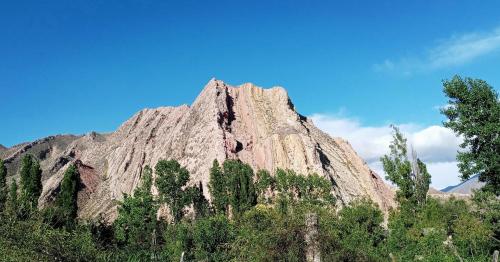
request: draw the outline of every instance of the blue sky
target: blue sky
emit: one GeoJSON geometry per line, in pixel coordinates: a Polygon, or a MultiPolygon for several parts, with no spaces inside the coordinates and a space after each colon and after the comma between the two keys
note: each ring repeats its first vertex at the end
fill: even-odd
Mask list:
{"type": "Polygon", "coordinates": [[[113,130],[141,108],[169,105],[190,104],[211,76],[235,85],[250,81],[265,88],[280,84],[286,88],[298,110],[305,115],[314,116],[319,125],[334,135],[341,134],[346,130],[328,129],[332,121],[342,121],[359,128],[384,128],[390,123],[406,125],[410,137],[442,122],[437,108],[447,103],[441,88],[441,81],[457,74],[483,79],[499,89],[500,83],[500,20],[498,14],[500,2],[496,1],[360,1],[333,2],[327,1],[85,1],[1,1],[0,9],[0,113],[3,117],[0,132],[0,144],[8,146],[53,134],[66,133],[82,134],[90,131],[107,132],[113,130]]]}

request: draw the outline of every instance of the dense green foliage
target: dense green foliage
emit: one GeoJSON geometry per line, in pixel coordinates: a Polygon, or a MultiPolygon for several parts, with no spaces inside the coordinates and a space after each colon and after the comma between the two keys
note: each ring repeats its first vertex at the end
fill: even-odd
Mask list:
{"type": "Polygon", "coordinates": [[[38,203],[38,199],[41,193],[42,189],[42,183],[41,181],[42,171],[40,168],[39,162],[31,155],[28,154],[23,157],[21,161],[20,176],[21,194],[20,198],[21,210],[24,217],[37,208],[38,203]]]}
{"type": "Polygon", "coordinates": [[[226,179],[224,176],[221,168],[218,161],[215,159],[211,168],[210,173],[209,190],[212,197],[212,203],[215,213],[220,214],[226,214],[227,209],[229,204],[228,194],[227,190],[226,179]]]}
{"type": "Polygon", "coordinates": [[[387,251],[385,246],[386,242],[386,231],[382,225],[383,220],[383,216],[380,210],[370,201],[362,199],[353,203],[352,205],[342,209],[337,216],[331,214],[329,218],[322,219],[321,232],[322,252],[327,261],[388,261],[388,256],[387,251]]]}
{"type": "Polygon", "coordinates": [[[275,179],[270,174],[267,170],[260,170],[256,173],[256,177],[255,190],[257,195],[257,199],[259,203],[270,203],[272,194],[275,189],[276,183],[275,179]]]}
{"type": "Polygon", "coordinates": [[[493,245],[495,250],[500,250],[500,202],[498,198],[494,193],[487,191],[477,191],[473,196],[472,200],[474,204],[475,215],[488,226],[493,234],[492,239],[494,240],[493,245]]]}
{"type": "MultiPolygon", "coordinates": [[[[242,199],[246,196],[259,196],[259,204],[238,203],[240,210],[237,215],[209,212],[214,208],[205,200],[201,185],[191,186],[184,184],[182,194],[186,193],[185,209],[177,220],[173,216],[171,223],[156,218],[161,205],[170,205],[166,198],[152,195],[153,177],[151,168],[145,167],[140,183],[131,196],[125,195],[118,208],[118,217],[111,226],[102,220],[77,223],[72,227],[60,227],[46,223],[43,215],[35,211],[28,218],[20,220],[7,211],[0,215],[0,250],[7,261],[52,260],[79,261],[180,261],[181,257],[186,261],[304,261],[308,247],[306,217],[310,213],[317,214],[318,222],[317,244],[323,261],[387,261],[393,259],[397,261],[458,261],[488,261],[493,250],[499,248],[498,242],[500,210],[500,203],[492,193],[478,192],[472,201],[428,199],[416,208],[410,208],[410,201],[405,202],[407,206],[392,211],[386,228],[382,213],[372,201],[360,199],[337,211],[334,205],[334,199],[327,180],[316,175],[302,176],[290,170],[277,170],[273,176],[266,171],[259,171],[255,179],[237,179],[239,187],[227,188],[228,195],[239,189],[244,192],[234,192],[242,199]],[[194,216],[189,215],[189,205],[194,210],[194,216]],[[247,188],[254,188],[254,194],[248,194],[247,188]],[[242,190],[241,181],[246,181],[246,189],[242,190]]],[[[252,177],[253,170],[241,162],[231,162],[227,175],[237,174],[252,177]]],[[[183,167],[171,161],[171,172],[178,177],[183,167]]],[[[64,180],[71,181],[75,170],[69,167],[64,180]]],[[[64,190],[61,190],[55,204],[61,199],[64,190]]],[[[9,200],[18,194],[10,193],[9,200]]],[[[157,171],[165,167],[157,166],[157,171]]]]}
{"type": "Polygon", "coordinates": [[[275,188],[278,195],[278,201],[297,202],[304,202],[312,205],[325,206],[335,206],[335,198],[331,191],[331,182],[324,178],[323,178],[316,174],[311,174],[307,176],[295,173],[293,170],[287,170],[277,169],[274,178],[269,178],[265,175],[261,177],[266,180],[271,180],[271,183],[265,183],[270,184],[270,188],[275,188]]]}
{"type": "Polygon", "coordinates": [[[226,160],[221,168],[217,160],[214,160],[213,165],[210,171],[210,177],[209,188],[212,198],[213,208],[216,214],[221,214],[238,215],[253,206],[257,203],[257,194],[254,182],[254,173],[252,169],[249,165],[237,160],[226,160]]]}
{"type": "Polygon", "coordinates": [[[0,216],[1,221],[0,226],[0,257],[1,261],[96,261],[109,261],[106,257],[106,252],[102,252],[94,245],[92,236],[85,226],[81,226],[71,231],[55,229],[44,223],[35,214],[32,217],[24,220],[19,220],[11,219],[6,216],[0,216]]]}
{"type": "Polygon", "coordinates": [[[493,192],[497,195],[500,195],[500,102],[497,92],[483,80],[467,78],[463,78],[456,76],[450,80],[443,83],[445,95],[449,98],[448,105],[441,111],[448,119],[444,125],[463,137],[463,142],[461,145],[462,151],[458,153],[457,158],[459,162],[459,168],[463,179],[467,179],[472,175],[479,174],[479,180],[487,183],[484,189],[493,192]]]}
{"type": "Polygon", "coordinates": [[[135,190],[131,196],[125,194],[123,200],[118,209],[118,216],[113,225],[116,239],[121,244],[125,245],[130,248],[136,250],[152,248],[153,241],[156,236],[154,231],[157,227],[157,222],[156,215],[158,208],[158,206],[151,192],[152,183],[152,171],[150,167],[146,165],[141,178],[141,183],[135,190]]]}
{"type": "Polygon", "coordinates": [[[191,201],[190,189],[185,187],[189,179],[189,172],[176,161],[174,160],[160,160],[155,167],[155,172],[157,176],[156,181],[156,186],[158,190],[161,201],[166,203],[170,209],[173,219],[177,222],[181,220],[184,214],[184,209],[191,201]]]}
{"type": "Polygon", "coordinates": [[[233,241],[235,232],[232,222],[225,215],[217,215],[189,222],[187,221],[169,226],[165,233],[165,249],[163,255],[168,261],[179,261],[184,252],[184,261],[228,261],[230,257],[229,250],[229,244],[233,241]]]}
{"type": "Polygon", "coordinates": [[[475,206],[466,203],[465,201],[452,199],[444,202],[430,199],[426,205],[417,213],[409,212],[403,209],[392,212],[389,222],[389,229],[391,233],[388,238],[388,250],[403,261],[415,260],[420,258],[426,261],[457,261],[459,257],[468,261],[489,261],[495,242],[492,236],[491,224],[479,217],[474,209],[475,206]]]}
{"type": "Polygon", "coordinates": [[[252,169],[249,165],[237,160],[226,160],[223,164],[223,172],[228,182],[227,187],[228,197],[231,209],[233,215],[238,215],[252,207],[257,203],[257,196],[255,190],[253,178],[254,174],[252,169]]]}
{"type": "Polygon", "coordinates": [[[18,186],[16,181],[15,180],[11,182],[11,184],[9,188],[8,196],[5,208],[5,212],[9,213],[9,214],[17,216],[18,208],[18,186]]]}

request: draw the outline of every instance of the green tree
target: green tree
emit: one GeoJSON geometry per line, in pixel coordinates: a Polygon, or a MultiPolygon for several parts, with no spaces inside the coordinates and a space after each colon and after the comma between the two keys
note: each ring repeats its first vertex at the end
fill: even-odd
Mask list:
{"type": "Polygon", "coordinates": [[[490,229],[494,233],[491,239],[493,243],[493,247],[496,251],[500,249],[500,202],[493,192],[486,191],[476,191],[474,194],[472,199],[474,204],[475,216],[482,220],[490,229]]]}
{"type": "Polygon", "coordinates": [[[182,256],[184,257],[184,261],[195,261],[193,251],[194,247],[193,232],[193,224],[186,221],[182,221],[176,224],[169,224],[164,232],[165,246],[163,256],[167,258],[167,261],[179,261],[182,256]]]}
{"type": "Polygon", "coordinates": [[[192,192],[192,196],[191,197],[193,202],[193,206],[196,218],[199,219],[210,215],[210,206],[207,199],[205,197],[203,191],[203,187],[201,181],[200,181],[198,185],[199,186],[195,186],[191,187],[192,192]]]}
{"type": "Polygon", "coordinates": [[[14,179],[11,183],[9,190],[8,196],[6,204],[6,209],[9,214],[17,216],[18,208],[18,188],[17,184],[15,180],[14,179]]]}
{"type": "MultiPolygon", "coordinates": [[[[237,235],[235,240],[231,244],[231,254],[235,261],[306,261],[305,253],[307,244],[304,237],[307,229],[305,223],[305,218],[307,213],[325,211],[325,212],[334,211],[330,209],[314,208],[298,203],[289,208],[294,211],[287,214],[279,212],[275,206],[260,204],[244,212],[236,222],[237,235]]],[[[323,222],[332,221],[332,219],[321,219],[323,214],[317,214],[320,216],[319,220],[320,226],[323,222]]],[[[330,260],[322,258],[326,261],[340,261],[338,260],[330,260]]],[[[319,242],[320,245],[325,243],[319,242]]]]}
{"type": "Polygon", "coordinates": [[[487,183],[483,189],[500,195],[500,103],[497,92],[483,80],[456,76],[451,79],[443,82],[444,90],[445,95],[449,98],[448,105],[440,111],[448,118],[448,121],[444,122],[444,126],[451,129],[457,134],[463,136],[462,150],[457,154],[458,166],[462,175],[462,179],[466,180],[472,175],[479,174],[479,180],[487,183]]]}
{"type": "Polygon", "coordinates": [[[0,160],[0,213],[4,211],[5,209],[5,204],[7,199],[8,191],[6,179],[7,175],[7,170],[3,160],[1,158],[0,160]]]}
{"type": "Polygon", "coordinates": [[[375,204],[369,200],[364,199],[356,201],[345,207],[339,212],[335,230],[338,230],[338,236],[340,248],[332,258],[335,257],[334,261],[389,261],[384,252],[385,236],[385,231],[382,226],[383,216],[381,212],[375,204]]]}
{"type": "Polygon", "coordinates": [[[229,220],[223,215],[216,215],[218,216],[209,217],[196,221],[193,230],[193,247],[194,257],[196,261],[230,261],[229,252],[229,245],[234,237],[234,231],[233,226],[229,220]]]}
{"type": "Polygon", "coordinates": [[[301,191],[302,198],[307,202],[311,204],[318,205],[328,205],[332,206],[335,205],[336,200],[332,193],[332,186],[331,182],[315,173],[314,173],[304,178],[304,185],[301,191]]]}
{"type": "Polygon", "coordinates": [[[21,186],[21,208],[23,209],[23,213],[28,213],[32,211],[37,209],[38,201],[42,191],[42,184],[41,180],[42,176],[42,171],[40,168],[39,162],[31,155],[28,154],[22,157],[21,164],[20,174],[21,180],[20,182],[21,186]]]}
{"type": "Polygon", "coordinates": [[[306,203],[314,205],[329,205],[333,206],[335,203],[335,198],[331,192],[332,188],[331,182],[315,173],[305,176],[297,173],[292,170],[288,170],[276,169],[276,188],[278,192],[279,200],[282,201],[288,199],[289,201],[306,203]]]}
{"type": "Polygon", "coordinates": [[[55,207],[51,211],[53,213],[48,215],[51,216],[52,224],[57,227],[62,226],[68,228],[72,228],[75,224],[75,220],[77,216],[78,206],[77,207],[78,188],[80,180],[79,181],[80,177],[78,169],[75,164],[71,164],[65,172],[60,186],[60,190],[57,196],[55,203],[55,207]]]}
{"type": "Polygon", "coordinates": [[[270,174],[267,170],[259,170],[256,175],[257,179],[256,178],[255,189],[258,196],[258,201],[262,203],[266,203],[270,202],[270,199],[268,195],[269,193],[274,191],[276,186],[276,182],[275,180],[270,174]]]}
{"type": "Polygon", "coordinates": [[[160,201],[168,205],[175,222],[179,222],[184,215],[184,208],[191,203],[191,189],[186,187],[190,177],[189,172],[176,161],[174,160],[161,160],[155,165],[155,170],[157,177],[155,182],[160,196],[160,201]]]}
{"type": "Polygon", "coordinates": [[[118,241],[125,244],[132,249],[145,249],[149,250],[153,247],[155,235],[155,230],[157,226],[157,222],[156,215],[158,210],[158,206],[151,192],[152,183],[152,171],[150,167],[146,166],[143,172],[141,180],[141,185],[136,188],[131,196],[125,194],[123,202],[121,202],[118,208],[118,216],[113,225],[115,231],[115,235],[118,241]]]}
{"type": "Polygon", "coordinates": [[[228,204],[228,200],[227,183],[221,168],[217,160],[215,159],[212,166],[210,170],[210,180],[208,185],[212,200],[212,204],[214,208],[215,214],[226,214],[228,204]]]}
{"type": "Polygon", "coordinates": [[[425,164],[416,157],[416,153],[412,151],[412,158],[408,158],[407,140],[399,130],[398,128],[393,126],[394,131],[393,140],[390,145],[390,155],[384,155],[381,159],[384,170],[387,174],[386,178],[398,186],[397,199],[400,204],[409,203],[411,207],[415,205],[420,206],[426,203],[427,193],[431,181],[431,177],[427,170],[425,164]]]}
{"type": "Polygon", "coordinates": [[[0,224],[0,247],[1,261],[125,261],[118,258],[105,255],[106,251],[98,250],[93,243],[91,233],[84,227],[79,227],[74,230],[70,231],[55,229],[45,224],[39,219],[27,219],[25,220],[2,220],[0,224]]]}
{"type": "Polygon", "coordinates": [[[257,201],[257,197],[254,186],[253,177],[254,174],[252,168],[247,164],[245,164],[238,160],[226,160],[223,164],[223,168],[224,176],[228,178],[229,182],[228,188],[229,194],[229,202],[231,206],[233,214],[237,215],[246,210],[247,210],[255,205],[257,201]]]}
{"type": "Polygon", "coordinates": [[[487,261],[490,253],[493,241],[491,238],[492,232],[488,225],[475,214],[471,205],[462,200],[457,200],[452,198],[444,201],[430,198],[425,205],[415,212],[406,212],[404,209],[391,212],[388,225],[389,233],[387,244],[388,251],[392,253],[398,261],[413,261],[417,260],[426,261],[459,261],[460,257],[464,261],[487,261]]]}

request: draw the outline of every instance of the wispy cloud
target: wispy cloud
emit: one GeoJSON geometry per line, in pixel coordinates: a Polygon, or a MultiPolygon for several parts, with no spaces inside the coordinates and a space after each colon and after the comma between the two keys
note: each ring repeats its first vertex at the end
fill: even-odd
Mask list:
{"type": "Polygon", "coordinates": [[[412,57],[403,57],[395,60],[387,59],[382,62],[373,65],[373,69],[378,72],[395,72],[407,75],[415,73],[435,70],[445,68],[463,65],[469,63],[478,58],[492,53],[500,49],[500,27],[488,32],[475,32],[452,36],[447,39],[439,41],[435,46],[423,52],[423,54],[412,57]]]}
{"type": "MultiPolygon", "coordinates": [[[[458,137],[450,130],[441,126],[422,126],[409,123],[398,125],[406,136],[418,155],[427,165],[428,169],[432,176],[432,185],[439,189],[451,185],[457,184],[460,180],[458,170],[456,164],[456,157],[457,151],[462,140],[458,137]]],[[[360,156],[367,162],[369,166],[379,174],[384,174],[379,158],[385,154],[389,153],[389,145],[392,138],[392,130],[388,125],[380,126],[370,126],[362,125],[358,120],[338,115],[314,114],[310,117],[316,126],[332,136],[341,137],[348,140],[360,156]]]]}

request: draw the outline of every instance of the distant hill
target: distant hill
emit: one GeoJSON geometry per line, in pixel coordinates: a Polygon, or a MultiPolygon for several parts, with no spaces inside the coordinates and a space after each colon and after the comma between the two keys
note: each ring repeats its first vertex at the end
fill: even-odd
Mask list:
{"type": "Polygon", "coordinates": [[[479,177],[480,176],[476,175],[469,179],[457,185],[453,186],[449,186],[439,191],[449,193],[470,194],[472,194],[473,189],[478,189],[484,186],[485,183],[479,181],[479,177]]]}

